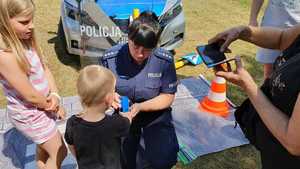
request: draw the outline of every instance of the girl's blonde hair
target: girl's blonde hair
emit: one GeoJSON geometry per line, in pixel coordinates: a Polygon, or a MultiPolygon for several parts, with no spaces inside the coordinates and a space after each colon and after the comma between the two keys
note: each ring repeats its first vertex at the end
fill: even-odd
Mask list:
{"type": "Polygon", "coordinates": [[[30,65],[25,55],[25,51],[32,47],[33,48],[34,48],[40,58],[43,64],[42,57],[42,53],[40,49],[37,45],[36,37],[33,29],[32,36],[32,38],[31,39],[27,41],[23,41],[19,39],[16,33],[13,29],[9,22],[10,19],[14,17],[22,15],[22,16],[26,16],[33,15],[35,9],[34,4],[32,0],[0,0],[0,32],[1,36],[0,37],[3,44],[0,47],[8,51],[11,51],[16,57],[18,63],[21,68],[24,72],[28,73],[30,69],[30,65]]]}
{"type": "Polygon", "coordinates": [[[108,69],[98,65],[89,65],[84,68],[84,69],[80,71],[79,77],[77,81],[77,91],[82,103],[83,107],[88,107],[93,105],[98,104],[103,101],[107,94],[112,93],[114,89],[116,80],[115,77],[112,72],[108,69]]]}

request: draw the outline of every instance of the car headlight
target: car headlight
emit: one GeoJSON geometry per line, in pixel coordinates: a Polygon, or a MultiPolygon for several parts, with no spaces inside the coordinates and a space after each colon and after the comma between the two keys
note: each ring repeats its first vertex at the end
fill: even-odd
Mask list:
{"type": "Polygon", "coordinates": [[[75,6],[74,6],[66,1],[64,1],[65,11],[65,15],[70,18],[74,20],[76,20],[76,19],[78,15],[78,8],[75,6]]]}
{"type": "Polygon", "coordinates": [[[160,17],[160,21],[159,21],[162,27],[164,27],[172,20],[179,15],[182,11],[182,5],[181,1],[177,1],[177,3],[166,12],[165,13],[165,14],[160,17]]]}

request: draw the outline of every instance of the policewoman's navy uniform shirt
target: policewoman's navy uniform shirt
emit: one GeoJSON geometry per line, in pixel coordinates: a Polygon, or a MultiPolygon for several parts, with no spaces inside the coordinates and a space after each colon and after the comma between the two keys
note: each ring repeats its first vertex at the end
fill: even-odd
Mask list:
{"type": "MultiPolygon", "coordinates": [[[[157,96],[161,93],[175,94],[177,90],[177,81],[176,72],[172,55],[167,51],[161,48],[157,48],[153,50],[152,54],[147,58],[143,64],[139,65],[135,62],[130,54],[128,44],[124,44],[115,46],[106,51],[104,55],[100,60],[100,64],[108,68],[115,74],[117,79],[116,90],[117,93],[124,96],[128,96],[132,103],[137,103],[145,101],[153,98],[157,96]]],[[[171,111],[171,108],[166,109],[158,112],[140,112],[133,121],[143,126],[146,125],[158,117],[163,113],[167,111],[171,111]]]]}

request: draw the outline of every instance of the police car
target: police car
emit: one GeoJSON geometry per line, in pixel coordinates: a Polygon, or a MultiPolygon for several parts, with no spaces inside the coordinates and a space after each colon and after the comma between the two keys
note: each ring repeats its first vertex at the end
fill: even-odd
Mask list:
{"type": "Polygon", "coordinates": [[[183,43],[185,27],[185,22],[182,4],[182,0],[61,0],[61,20],[66,42],[67,51],[71,54],[93,57],[98,57],[103,55],[104,51],[114,45],[127,42],[128,27],[135,15],[146,10],[153,11],[159,18],[159,23],[163,29],[160,41],[160,46],[170,51],[178,47],[183,43]]]}

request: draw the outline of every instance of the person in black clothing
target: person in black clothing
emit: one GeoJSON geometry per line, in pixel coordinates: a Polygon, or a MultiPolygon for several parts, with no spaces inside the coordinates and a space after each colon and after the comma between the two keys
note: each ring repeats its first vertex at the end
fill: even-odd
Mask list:
{"type": "MultiPolygon", "coordinates": [[[[243,67],[240,58],[236,60],[237,69],[233,72],[216,72],[216,75],[226,78],[229,81],[241,87],[247,94],[254,109],[255,115],[251,122],[252,130],[251,141],[256,147],[260,151],[262,164],[263,169],[300,169],[300,78],[300,24],[288,29],[265,28],[261,28],[249,26],[240,26],[232,28],[224,32],[220,33],[210,40],[209,43],[220,41],[224,41],[221,51],[225,51],[232,42],[238,39],[250,42],[264,48],[279,49],[284,53],[278,58],[274,64],[274,69],[270,78],[265,81],[261,89],[258,87],[251,76],[243,67]]],[[[247,111],[244,117],[251,112],[247,111]]]]}
{"type": "Polygon", "coordinates": [[[115,114],[111,116],[105,115],[105,111],[110,107],[113,101],[114,97],[115,86],[116,80],[112,72],[104,67],[94,65],[85,67],[80,73],[77,83],[77,89],[84,109],[82,113],[75,115],[68,119],[66,127],[65,139],[73,155],[76,157],[79,169],[121,169],[121,161],[120,157],[121,145],[121,137],[126,136],[129,131],[130,123],[132,118],[130,112],[115,114]]]}

